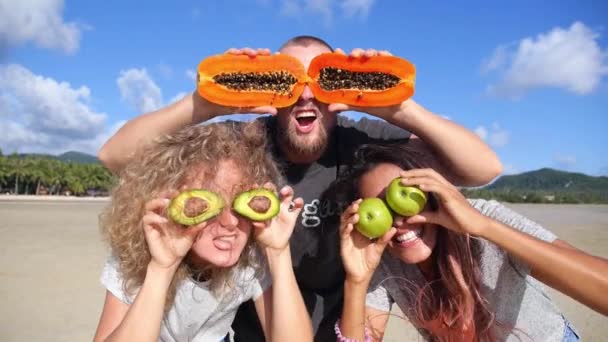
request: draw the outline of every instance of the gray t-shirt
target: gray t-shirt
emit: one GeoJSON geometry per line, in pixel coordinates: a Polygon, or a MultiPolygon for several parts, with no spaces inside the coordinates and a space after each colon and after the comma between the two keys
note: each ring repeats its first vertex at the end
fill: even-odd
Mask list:
{"type": "MultiPolygon", "coordinates": [[[[550,299],[542,283],[531,276],[529,267],[516,259],[494,244],[486,240],[480,239],[481,247],[480,264],[482,275],[481,284],[483,296],[488,300],[490,308],[496,315],[496,319],[507,331],[498,331],[498,341],[562,341],[564,329],[564,319],[559,309],[550,299]]],[[[382,311],[389,312],[393,303],[397,304],[404,314],[413,321],[415,316],[415,295],[425,283],[424,277],[416,265],[408,265],[386,252],[369,288],[365,305],[382,311]]],[[[542,240],[552,242],[558,237],[538,224],[524,217],[495,201],[477,200],[469,200],[472,205],[483,214],[542,240]]]]}
{"type": "MultiPolygon", "coordinates": [[[[210,290],[207,284],[188,279],[182,282],[177,289],[174,304],[164,316],[161,325],[159,341],[220,341],[228,334],[238,308],[242,303],[250,299],[256,300],[270,285],[271,281],[268,271],[259,272],[259,276],[252,268],[248,267],[237,274],[234,291],[217,298],[210,290]]],[[[118,270],[118,265],[116,257],[109,257],[102,272],[101,281],[108,291],[121,301],[130,305],[135,300],[135,294],[130,296],[125,293],[123,285],[123,279],[118,270]]]]}

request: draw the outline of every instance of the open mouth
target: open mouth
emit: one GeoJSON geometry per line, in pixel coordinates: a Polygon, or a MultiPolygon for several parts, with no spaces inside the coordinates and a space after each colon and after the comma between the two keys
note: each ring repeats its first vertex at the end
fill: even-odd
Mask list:
{"type": "Polygon", "coordinates": [[[305,134],[310,132],[314,129],[315,123],[317,119],[317,115],[316,111],[312,110],[298,110],[295,115],[296,124],[296,128],[299,133],[305,134]]]}
{"type": "Polygon", "coordinates": [[[400,247],[407,247],[412,245],[418,242],[421,238],[424,232],[424,228],[420,227],[415,229],[406,231],[405,233],[398,232],[392,239],[393,245],[400,247]]]}

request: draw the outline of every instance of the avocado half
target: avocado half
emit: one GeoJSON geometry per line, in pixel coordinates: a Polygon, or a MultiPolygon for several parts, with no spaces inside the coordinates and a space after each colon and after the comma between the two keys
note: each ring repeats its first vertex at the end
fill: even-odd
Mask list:
{"type": "Polygon", "coordinates": [[[195,189],[182,192],[170,201],[167,211],[168,215],[175,222],[186,226],[190,226],[198,224],[208,220],[218,215],[226,205],[223,200],[217,193],[205,190],[195,189]]]}
{"type": "Polygon", "coordinates": [[[233,208],[237,213],[254,221],[265,221],[271,219],[279,213],[279,200],[277,196],[273,191],[263,188],[256,188],[242,193],[237,196],[233,202],[233,208]]]}

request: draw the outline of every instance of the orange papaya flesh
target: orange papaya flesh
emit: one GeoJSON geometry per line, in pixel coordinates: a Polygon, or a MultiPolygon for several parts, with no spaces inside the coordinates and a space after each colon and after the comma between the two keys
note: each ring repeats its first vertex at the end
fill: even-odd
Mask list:
{"type": "Polygon", "coordinates": [[[336,53],[327,53],[317,56],[312,60],[308,70],[309,85],[314,95],[319,101],[327,103],[341,103],[363,107],[392,105],[400,103],[413,95],[415,80],[415,66],[405,59],[393,56],[354,57],[336,53]]]}
{"type": "Polygon", "coordinates": [[[225,54],[208,57],[201,62],[198,67],[197,92],[208,101],[226,106],[241,107],[272,106],[277,108],[289,106],[296,102],[303,91],[307,78],[303,65],[296,58],[286,55],[261,55],[253,57],[242,55],[225,54]]]}

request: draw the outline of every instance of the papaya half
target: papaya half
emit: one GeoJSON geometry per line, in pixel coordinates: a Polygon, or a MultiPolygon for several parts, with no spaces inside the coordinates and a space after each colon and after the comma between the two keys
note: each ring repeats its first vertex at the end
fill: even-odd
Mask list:
{"type": "Polygon", "coordinates": [[[209,57],[201,61],[198,67],[197,91],[202,97],[212,102],[226,106],[241,107],[274,106],[278,108],[290,106],[296,102],[302,93],[307,79],[304,67],[296,58],[286,55],[279,54],[275,55],[260,55],[253,57],[245,55],[224,54],[209,57]]]}
{"type": "Polygon", "coordinates": [[[308,71],[309,81],[308,85],[315,96],[320,101],[326,103],[340,103],[357,106],[368,107],[386,106],[401,103],[413,95],[415,80],[415,66],[405,59],[394,56],[354,57],[347,55],[335,53],[326,53],[317,56],[311,61],[308,71]]]}
{"type": "Polygon", "coordinates": [[[307,71],[297,58],[283,54],[254,56],[226,54],[208,57],[199,64],[197,89],[199,94],[209,101],[226,106],[239,107],[273,106],[279,108],[293,105],[298,99],[307,84],[319,101],[326,103],[342,103],[350,105],[365,107],[386,106],[401,103],[414,94],[415,66],[405,59],[394,56],[355,57],[337,53],[324,53],[313,58],[307,71]]]}

